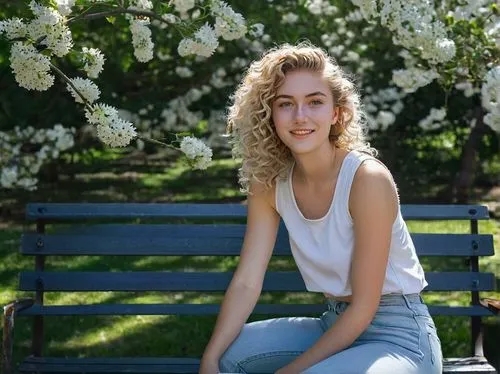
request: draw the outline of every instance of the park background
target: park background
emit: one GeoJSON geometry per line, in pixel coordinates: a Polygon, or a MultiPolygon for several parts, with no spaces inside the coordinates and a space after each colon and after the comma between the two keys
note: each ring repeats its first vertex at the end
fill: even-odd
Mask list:
{"type": "MultiPolygon", "coordinates": [[[[488,205],[493,220],[479,225],[480,233],[494,234],[496,255],[481,261],[481,269],[495,273],[500,287],[500,135],[481,121],[484,114],[478,86],[456,86],[468,75],[452,64],[439,83],[435,81],[413,92],[406,92],[392,83],[392,70],[403,68],[408,57],[404,49],[393,43],[393,33],[380,25],[367,23],[352,2],[334,1],[237,0],[229,3],[236,11],[242,13],[249,24],[262,23],[264,30],[233,41],[223,41],[214,55],[207,59],[190,56],[181,58],[176,51],[182,37],[174,25],[153,27],[154,59],[142,64],[135,59],[127,19],[119,16],[73,22],[71,29],[75,44],[100,48],[106,56],[104,70],[98,80],[103,100],[120,109],[120,114],[134,123],[141,135],[163,141],[175,140],[175,134],[188,133],[205,140],[214,150],[213,162],[207,170],[192,170],[179,152],[159,145],[138,140],[123,148],[108,148],[99,140],[61,81],[45,92],[28,91],[18,87],[9,65],[10,42],[0,38],[0,132],[15,138],[24,154],[35,154],[40,148],[32,132],[23,132],[26,128],[47,129],[59,124],[73,129],[74,145],[51,154],[37,172],[37,189],[0,188],[0,304],[4,305],[22,294],[15,289],[19,271],[33,268],[32,260],[23,258],[18,254],[21,231],[32,228],[24,222],[24,205],[29,202],[245,202],[237,184],[239,160],[232,157],[225,131],[224,115],[231,94],[249,63],[266,49],[282,42],[294,43],[306,39],[328,50],[354,77],[359,86],[368,115],[370,143],[381,152],[379,156],[391,170],[398,185],[402,203],[479,203],[488,205]],[[447,108],[445,117],[437,113],[442,108],[447,108]]],[[[128,317],[47,318],[45,354],[76,356],[101,355],[171,356],[180,355],[200,355],[213,327],[214,317],[128,317]]],[[[49,266],[83,270],[89,268],[123,270],[215,269],[225,271],[236,268],[237,257],[214,262],[210,257],[181,258],[109,258],[93,256],[75,259],[71,264],[55,257],[49,266]]],[[[77,302],[161,302],[167,300],[204,302],[221,300],[218,294],[115,294],[82,293],[75,301],[63,294],[47,295],[46,303],[77,302]]],[[[459,317],[436,317],[445,357],[469,355],[468,319],[459,317]]],[[[491,362],[498,367],[500,361],[499,320],[486,318],[486,353],[491,362]]],[[[469,51],[461,55],[485,60],[485,50],[478,49],[474,39],[482,26],[465,20],[453,37],[469,39],[469,51]]],[[[15,359],[19,360],[29,352],[31,322],[19,318],[16,322],[15,359]]],[[[466,223],[409,223],[412,232],[466,232],[470,229],[466,223]]],[[[29,17],[28,1],[0,2],[0,19],[16,16],[29,17]]],[[[424,258],[425,271],[457,266],[468,269],[461,259],[424,258]]],[[[468,305],[468,296],[441,292],[425,299],[432,304],[444,298],[457,305],[468,305]]],[[[58,58],[56,65],[69,76],[80,76],[75,57],[58,58]]],[[[321,300],[314,295],[284,295],[277,295],[274,301],[321,300]]],[[[270,264],[276,270],[294,269],[291,261],[277,260],[270,264]]],[[[499,292],[481,295],[499,298],[499,292]]],[[[9,154],[0,152],[4,162],[9,154]]]]}

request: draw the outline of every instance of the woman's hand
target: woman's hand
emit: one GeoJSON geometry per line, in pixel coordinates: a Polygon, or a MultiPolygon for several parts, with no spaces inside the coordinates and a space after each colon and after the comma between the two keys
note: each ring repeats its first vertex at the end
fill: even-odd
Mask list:
{"type": "Polygon", "coordinates": [[[288,366],[286,366],[277,370],[274,374],[299,374],[300,372],[288,366]]]}
{"type": "Polygon", "coordinates": [[[214,359],[208,359],[202,358],[201,364],[200,365],[199,374],[217,374],[219,373],[218,360],[214,359]]]}

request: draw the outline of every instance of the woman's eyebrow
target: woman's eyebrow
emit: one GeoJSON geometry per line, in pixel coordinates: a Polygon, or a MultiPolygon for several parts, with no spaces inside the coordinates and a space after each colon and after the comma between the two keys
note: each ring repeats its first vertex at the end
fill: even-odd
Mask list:
{"type": "MultiPolygon", "coordinates": [[[[319,91],[317,91],[306,95],[305,97],[318,96],[322,96],[326,97],[327,96],[323,93],[319,91]]],[[[289,95],[281,94],[283,95],[280,95],[275,98],[276,100],[281,98],[292,99],[293,99],[293,96],[289,95]]]]}

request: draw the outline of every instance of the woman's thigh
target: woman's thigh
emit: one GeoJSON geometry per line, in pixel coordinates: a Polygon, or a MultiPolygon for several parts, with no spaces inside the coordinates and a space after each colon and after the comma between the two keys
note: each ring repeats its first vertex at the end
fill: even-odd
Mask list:
{"type": "Polygon", "coordinates": [[[292,361],[315,343],[324,332],[323,324],[319,318],[295,317],[291,318],[279,318],[249,323],[244,326],[241,332],[224,354],[220,360],[220,372],[247,373],[272,373],[292,361]]]}
{"type": "Polygon", "coordinates": [[[346,374],[385,374],[389,373],[408,374],[426,374],[441,373],[441,370],[430,363],[417,358],[410,355],[402,349],[392,344],[375,342],[351,347],[326,359],[304,371],[304,373],[311,374],[323,374],[327,373],[346,374]]]}

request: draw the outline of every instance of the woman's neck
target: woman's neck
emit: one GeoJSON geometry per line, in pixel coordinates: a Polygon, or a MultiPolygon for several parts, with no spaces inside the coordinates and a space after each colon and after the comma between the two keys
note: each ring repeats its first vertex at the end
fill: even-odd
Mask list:
{"type": "Polygon", "coordinates": [[[333,145],[327,143],[322,149],[318,149],[316,152],[302,155],[294,155],[295,163],[295,177],[299,180],[304,183],[313,185],[322,183],[326,181],[330,181],[336,174],[337,155],[340,151],[333,145]]]}

